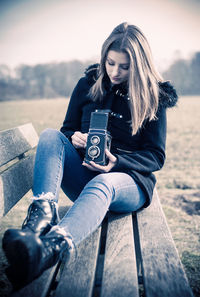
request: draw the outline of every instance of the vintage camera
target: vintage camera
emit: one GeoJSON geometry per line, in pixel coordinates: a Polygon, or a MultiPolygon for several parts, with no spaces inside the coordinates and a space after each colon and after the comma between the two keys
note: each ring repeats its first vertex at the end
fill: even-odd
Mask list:
{"type": "Polygon", "coordinates": [[[102,165],[106,165],[107,163],[107,158],[105,154],[105,151],[106,147],[109,151],[110,150],[111,142],[111,136],[109,132],[107,130],[110,113],[110,110],[95,110],[97,111],[91,113],[90,124],[87,142],[86,149],[85,158],[85,162],[88,163],[91,161],[93,161],[98,164],[102,165]]]}

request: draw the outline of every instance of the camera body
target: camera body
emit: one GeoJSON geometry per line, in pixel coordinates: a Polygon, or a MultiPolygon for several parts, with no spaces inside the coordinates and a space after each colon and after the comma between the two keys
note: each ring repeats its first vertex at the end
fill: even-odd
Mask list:
{"type": "Polygon", "coordinates": [[[98,164],[102,165],[106,165],[107,163],[107,158],[105,152],[106,147],[109,151],[110,150],[111,142],[111,136],[109,132],[110,131],[107,131],[108,122],[109,120],[110,110],[95,110],[97,111],[91,113],[90,124],[88,136],[87,141],[85,157],[84,161],[88,164],[91,160],[98,164]]]}

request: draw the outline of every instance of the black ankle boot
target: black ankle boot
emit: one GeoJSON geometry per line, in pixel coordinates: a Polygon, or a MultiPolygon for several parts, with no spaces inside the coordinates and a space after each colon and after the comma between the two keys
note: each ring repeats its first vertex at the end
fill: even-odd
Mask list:
{"type": "Polygon", "coordinates": [[[12,242],[18,239],[18,237],[24,236],[28,234],[29,233],[33,233],[37,236],[42,236],[46,234],[51,228],[53,226],[57,224],[59,220],[59,218],[57,208],[57,204],[53,201],[51,201],[40,199],[36,200],[34,200],[29,207],[27,216],[24,221],[22,227],[22,229],[8,229],[5,233],[3,238],[4,244],[8,244],[8,243],[12,244],[12,242]]]}
{"type": "Polygon", "coordinates": [[[37,199],[39,200],[34,200],[32,204],[29,207],[27,216],[24,221],[22,226],[22,230],[25,232],[30,231],[35,233],[36,235],[41,236],[46,234],[51,228],[53,226],[58,224],[59,220],[58,212],[57,207],[57,203],[53,201],[44,200],[42,199],[37,199]]]}
{"type": "Polygon", "coordinates": [[[52,231],[44,236],[38,237],[33,233],[29,233],[25,236],[20,237],[11,244],[7,245],[3,242],[3,248],[6,256],[10,265],[6,271],[7,276],[12,284],[14,290],[17,290],[23,287],[41,275],[43,271],[55,265],[62,256],[64,251],[65,251],[69,254],[71,248],[70,243],[70,239],[60,233],[56,231],[52,231]]]}

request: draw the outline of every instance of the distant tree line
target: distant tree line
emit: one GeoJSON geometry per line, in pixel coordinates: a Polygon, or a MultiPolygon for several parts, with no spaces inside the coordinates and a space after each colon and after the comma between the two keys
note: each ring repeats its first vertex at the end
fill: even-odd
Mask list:
{"type": "Polygon", "coordinates": [[[179,59],[174,62],[169,68],[168,70],[163,73],[163,77],[166,79],[171,81],[175,86],[179,95],[200,95],[200,52],[198,52],[193,55],[191,59],[187,60],[183,59],[179,59]]]}
{"type": "MultiPolygon", "coordinates": [[[[24,99],[45,98],[67,97],[70,96],[73,89],[78,80],[83,74],[88,65],[93,62],[89,61],[84,63],[79,61],[70,61],[70,62],[42,64],[34,65],[35,66],[22,65],[18,66],[14,71],[5,65],[0,65],[0,101],[24,99]]],[[[178,59],[170,66],[168,70],[162,73],[164,78],[171,81],[176,88],[179,95],[200,95],[200,52],[197,52],[190,60],[178,59]]]]}
{"type": "Polygon", "coordinates": [[[92,61],[84,63],[77,61],[70,61],[72,62],[61,63],[39,64],[34,66],[22,65],[16,68],[14,72],[6,65],[0,65],[0,101],[24,99],[45,98],[68,97],[71,93],[75,85],[80,77],[83,76],[85,70],[92,61]]]}

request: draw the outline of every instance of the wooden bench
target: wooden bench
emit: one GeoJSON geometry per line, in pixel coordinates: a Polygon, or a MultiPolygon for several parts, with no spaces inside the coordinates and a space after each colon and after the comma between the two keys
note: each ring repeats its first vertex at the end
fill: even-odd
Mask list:
{"type": "MultiPolygon", "coordinates": [[[[188,297],[193,295],[181,263],[156,192],[155,190],[152,204],[148,208],[137,213],[117,215],[109,212],[101,226],[85,240],[81,243],[76,252],[68,262],[63,261],[43,273],[41,277],[17,292],[12,293],[11,296],[38,297],[52,296],[59,297],[86,297],[90,296],[113,297],[128,297],[132,296],[163,297],[188,297]]],[[[31,123],[12,129],[0,132],[0,167],[1,171],[0,180],[0,202],[1,208],[0,213],[3,217],[31,188],[34,159],[34,149],[37,145],[38,137],[31,123]]]]}

